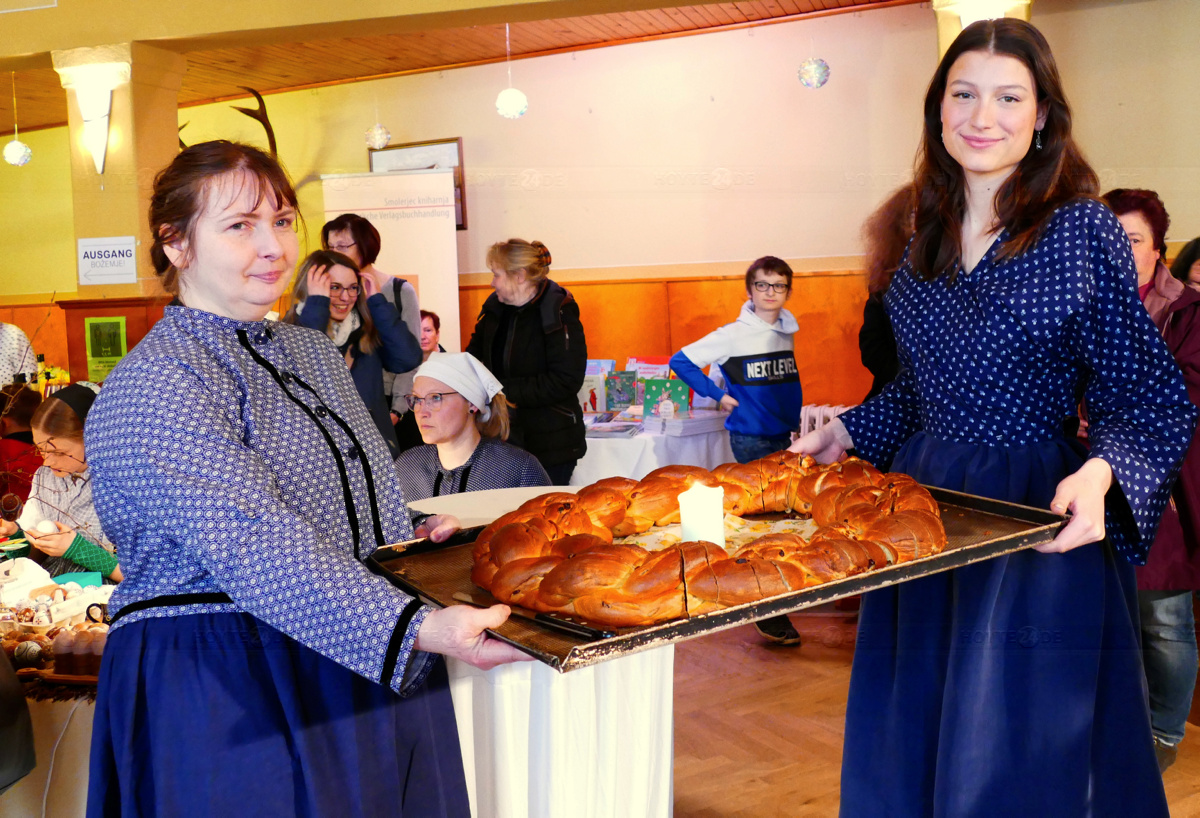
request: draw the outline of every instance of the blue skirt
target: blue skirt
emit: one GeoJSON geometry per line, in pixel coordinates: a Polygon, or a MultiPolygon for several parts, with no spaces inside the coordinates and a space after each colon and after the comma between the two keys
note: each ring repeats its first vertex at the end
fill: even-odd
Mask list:
{"type": "MultiPolygon", "coordinates": [[[[865,595],[849,691],[841,788],[841,816],[856,817],[1087,816],[1168,816],[1166,800],[1154,753],[1137,629],[1136,585],[1133,567],[1102,542],[1054,555],[1027,550],[865,595]]],[[[1082,465],[1083,456],[1076,444],[1063,440],[1016,448],[950,443],[920,433],[903,446],[892,467],[924,483],[1041,508],[1048,507],[1059,481],[1082,465]]]]}
{"type": "Polygon", "coordinates": [[[88,816],[251,816],[468,816],[469,812],[462,762],[444,663],[439,661],[422,688],[405,698],[334,663],[246,614],[206,614],[147,619],[112,630],[103,657],[93,731],[88,802],[88,816]]]}

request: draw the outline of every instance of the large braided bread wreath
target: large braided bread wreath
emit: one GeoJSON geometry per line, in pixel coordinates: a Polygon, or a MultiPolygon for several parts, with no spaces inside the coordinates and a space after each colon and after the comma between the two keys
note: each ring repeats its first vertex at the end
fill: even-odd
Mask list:
{"type": "Polygon", "coordinates": [[[544,612],[569,614],[610,627],[640,626],[754,601],[941,551],[947,541],[936,503],[929,492],[905,474],[882,473],[858,458],[821,467],[810,457],[781,452],[747,464],[725,464],[712,471],[690,466],[669,466],[650,473],[644,479],[610,478],[583,488],[578,494],[550,493],[532,499],[485,528],[474,543],[472,581],[502,601],[544,612]],[[794,533],[770,533],[730,554],[711,542],[682,542],[656,552],[613,540],[679,522],[678,495],[696,483],[724,488],[724,512],[738,516],[782,512],[812,518],[818,529],[809,539],[794,533]]]}

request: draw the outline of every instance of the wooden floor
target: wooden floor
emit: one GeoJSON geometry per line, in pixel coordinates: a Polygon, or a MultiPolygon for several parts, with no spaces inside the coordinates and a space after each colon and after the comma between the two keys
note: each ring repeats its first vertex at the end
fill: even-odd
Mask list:
{"type": "MultiPolygon", "coordinates": [[[[751,627],[739,628],[678,644],[675,662],[675,815],[679,818],[768,818],[772,816],[837,816],[842,735],[854,635],[853,615],[832,612],[792,617],[805,640],[802,648],[768,647],[751,627]]],[[[1200,725],[1190,722],[1176,762],[1163,776],[1172,818],[1200,817],[1200,725]]],[[[1200,716],[1200,697],[1192,710],[1193,720],[1200,716]]]]}

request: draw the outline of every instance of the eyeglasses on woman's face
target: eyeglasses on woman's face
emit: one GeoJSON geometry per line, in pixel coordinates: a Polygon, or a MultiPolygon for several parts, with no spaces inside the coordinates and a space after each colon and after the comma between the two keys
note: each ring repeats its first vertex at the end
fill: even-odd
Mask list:
{"type": "Polygon", "coordinates": [[[344,293],[351,298],[357,298],[360,288],[358,284],[347,286],[343,286],[337,283],[330,283],[330,294],[331,298],[338,298],[344,293]]]}
{"type": "Polygon", "coordinates": [[[328,249],[339,253],[346,254],[356,246],[354,242],[345,243],[329,244],[328,249]]]}
{"type": "Polygon", "coordinates": [[[442,393],[431,393],[425,396],[417,396],[413,394],[409,394],[405,396],[410,409],[417,410],[424,404],[431,411],[435,412],[439,410],[442,405],[444,397],[459,394],[455,392],[444,392],[442,393]]]}
{"type": "Polygon", "coordinates": [[[785,282],[768,282],[760,280],[753,282],[754,289],[765,294],[768,290],[772,290],[777,293],[784,293],[788,291],[789,285],[785,282]]]}

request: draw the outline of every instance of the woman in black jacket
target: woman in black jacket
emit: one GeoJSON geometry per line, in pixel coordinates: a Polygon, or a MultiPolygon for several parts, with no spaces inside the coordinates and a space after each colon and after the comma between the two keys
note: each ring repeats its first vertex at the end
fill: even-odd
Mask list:
{"type": "Polygon", "coordinates": [[[496,375],[502,384],[512,410],[509,442],[536,455],[555,485],[567,485],[576,463],[586,450],[583,416],[576,396],[583,383],[587,357],[586,343],[577,305],[572,295],[547,277],[552,258],[543,243],[514,239],[491,246],[486,259],[493,276],[493,293],[483,305],[467,349],[496,375]]]}

